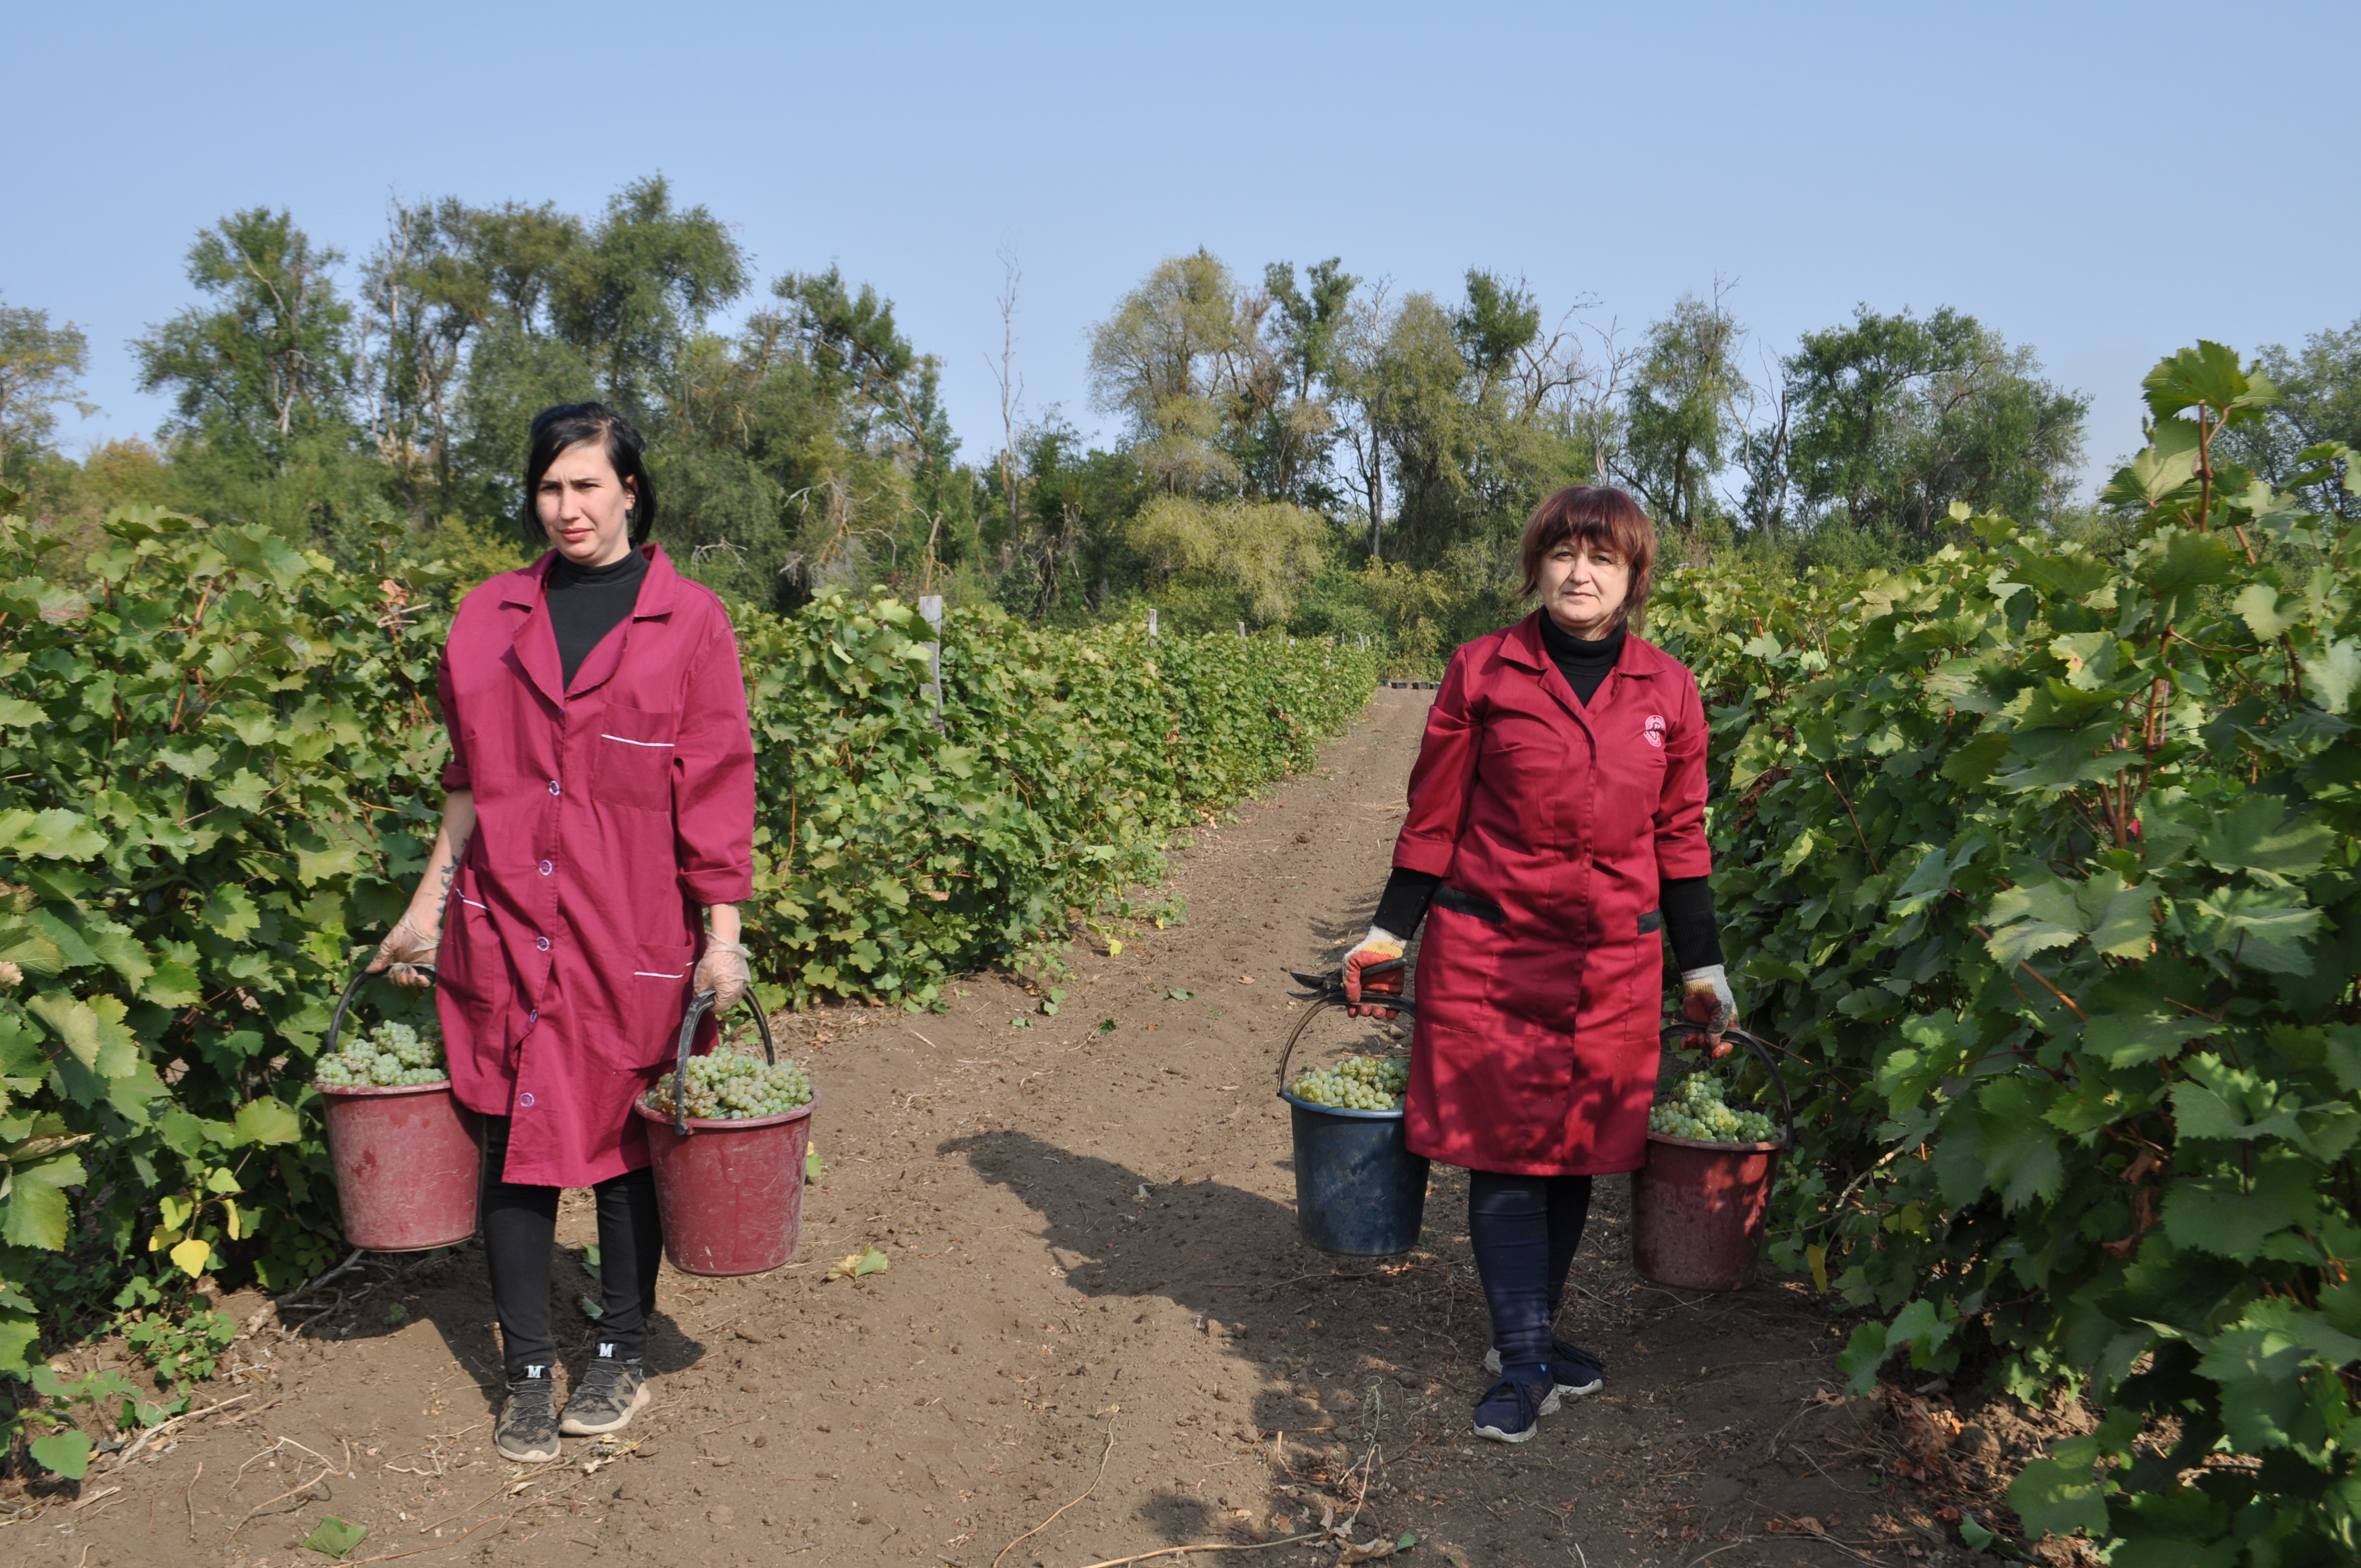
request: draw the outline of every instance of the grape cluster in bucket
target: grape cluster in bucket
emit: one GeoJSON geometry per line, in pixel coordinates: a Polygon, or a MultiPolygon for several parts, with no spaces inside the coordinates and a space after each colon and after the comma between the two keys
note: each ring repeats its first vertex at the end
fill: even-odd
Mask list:
{"type": "Polygon", "coordinates": [[[1377,1057],[1345,1056],[1331,1068],[1313,1069],[1297,1079],[1289,1091],[1301,1100],[1337,1108],[1370,1111],[1400,1110],[1403,1106],[1409,1070],[1409,1058],[1400,1056],[1377,1057]]]}
{"type": "MultiPolygon", "coordinates": [[[[686,1068],[685,1115],[696,1120],[745,1120],[783,1114],[809,1103],[813,1095],[807,1073],[791,1059],[769,1064],[753,1058],[719,1052],[692,1058],[686,1068]]],[[[670,1117],[675,1112],[674,1074],[667,1072],[647,1094],[644,1102],[651,1110],[670,1117]]]]}
{"type": "Polygon", "coordinates": [[[424,1032],[402,1022],[379,1023],[367,1036],[349,1037],[335,1054],[321,1057],[316,1068],[315,1081],[324,1086],[345,1088],[406,1086],[445,1081],[448,1078],[440,1032],[431,1026],[424,1032]]]}
{"type": "Polygon", "coordinates": [[[1700,1072],[1690,1075],[1652,1107],[1649,1124],[1651,1133],[1698,1141],[1719,1143],[1771,1143],[1780,1136],[1775,1120],[1763,1112],[1729,1106],[1724,1101],[1725,1085],[1710,1073],[1700,1072]]]}

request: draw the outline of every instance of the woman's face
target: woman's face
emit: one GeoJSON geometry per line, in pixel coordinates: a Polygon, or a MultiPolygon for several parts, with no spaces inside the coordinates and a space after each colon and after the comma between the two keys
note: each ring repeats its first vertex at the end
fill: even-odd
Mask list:
{"type": "Polygon", "coordinates": [[[1596,641],[1609,635],[1631,591],[1631,564],[1604,543],[1591,543],[1569,538],[1554,547],[1541,563],[1540,591],[1543,606],[1561,628],[1582,639],[1596,641]]]}
{"type": "Polygon", "coordinates": [[[634,499],[631,487],[617,477],[601,440],[584,440],[563,449],[542,477],[535,498],[537,516],[552,543],[566,560],[584,567],[605,566],[621,558],[629,550],[629,514],[634,499]]]}

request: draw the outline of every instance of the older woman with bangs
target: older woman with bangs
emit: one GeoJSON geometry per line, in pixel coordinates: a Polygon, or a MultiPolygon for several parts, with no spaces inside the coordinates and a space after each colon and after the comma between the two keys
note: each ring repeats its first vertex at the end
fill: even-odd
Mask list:
{"type": "Polygon", "coordinates": [[[1542,601],[1534,615],[1456,650],[1429,716],[1387,885],[1367,938],[1345,957],[1345,988],[1360,1014],[1390,1016],[1384,998],[1400,993],[1400,971],[1363,979],[1362,969],[1397,958],[1433,905],[1417,968],[1417,1014],[1405,1120],[1411,1150],[1470,1170],[1469,1233],[1494,1327],[1487,1367],[1498,1376],[1474,1413],[1478,1436],[1521,1443],[1560,1400],[1603,1386],[1600,1358],[1554,1336],[1554,1323],[1597,1176],[1640,1167],[1656,1072],[1668,935],[1682,978],[1681,1014],[1716,1037],[1735,1021],[1710,895],[1704,820],[1708,731],[1696,682],[1686,667],[1634,634],[1655,565],[1655,530],[1639,505],[1621,490],[1582,485],[1552,495],[1522,532],[1523,591],[1542,601]]]}

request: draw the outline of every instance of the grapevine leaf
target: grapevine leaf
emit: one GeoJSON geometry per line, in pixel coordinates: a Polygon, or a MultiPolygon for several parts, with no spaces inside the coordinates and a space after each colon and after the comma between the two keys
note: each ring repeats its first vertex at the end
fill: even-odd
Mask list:
{"type": "Polygon", "coordinates": [[[2285,802],[2274,795],[2250,791],[2226,810],[2220,812],[2196,843],[2197,852],[2206,862],[2226,871],[2249,872],[2275,883],[2299,878],[2319,870],[2335,841],[2334,829],[2325,821],[2309,815],[2289,820],[2285,802]]]}
{"type": "Polygon", "coordinates": [[[2233,600],[2233,606],[2258,640],[2269,642],[2303,619],[2307,609],[2300,597],[2290,597],[2282,603],[2279,591],[2268,584],[2254,583],[2243,589],[2233,600]]]}
{"type": "Polygon", "coordinates": [[[2361,685],[2361,641],[2348,638],[2334,641],[2323,650],[2315,651],[2303,665],[2303,683],[2308,692],[2322,707],[2334,714],[2345,714],[2356,687],[2361,685]]]}
{"type": "Polygon", "coordinates": [[[2071,886],[2053,879],[2003,890],[1993,900],[1986,913],[1993,933],[1985,945],[1993,959],[2010,967],[2048,948],[2069,946],[2081,938],[2085,929],[2084,918],[2071,886]]]}
{"type": "Polygon", "coordinates": [[[1990,1186],[2001,1193],[2004,1209],[2012,1212],[2037,1199],[2055,1200],[2063,1180],[2064,1168],[2056,1129],[2046,1121],[2039,1092],[2027,1080],[2009,1076],[1987,1083],[1976,1097],[1983,1114],[1979,1150],[1990,1186]]]}
{"type": "Polygon", "coordinates": [[[2251,1184],[2235,1175],[2185,1177],[2172,1180],[2165,1194],[2160,1215],[2167,1234],[2177,1245],[2251,1263],[2270,1235],[2290,1228],[2313,1228],[2317,1223],[2318,1203],[2308,1163],[2298,1159],[2258,1159],[2251,1184]]]}
{"type": "Polygon", "coordinates": [[[348,1523],[332,1515],[324,1518],[302,1545],[306,1549],[318,1552],[335,1559],[345,1558],[358,1547],[369,1533],[368,1527],[348,1523]]]}
{"type": "Polygon", "coordinates": [[[295,1113],[282,1102],[273,1098],[254,1100],[240,1107],[235,1119],[235,1143],[238,1145],[284,1145],[301,1141],[301,1123],[295,1113]]]}
{"type": "Polygon", "coordinates": [[[2008,1489],[2008,1499],[2031,1536],[2046,1532],[2065,1535],[2085,1530],[2095,1537],[2104,1537],[2108,1525],[2108,1510],[2101,1483],[2093,1477],[2088,1465],[2074,1471],[2045,1456],[2029,1461],[2008,1489]]]}
{"type": "Polygon", "coordinates": [[[2268,1298],[2250,1302],[2243,1320],[2213,1337],[2196,1370],[2222,1386],[2222,1415],[2232,1440],[2245,1453],[2292,1445],[2307,1392],[2301,1376],[2307,1366],[2333,1370],[2361,1359],[2361,1340],[2334,1329],[2323,1316],[2281,1299],[2268,1298]]]}
{"type": "Polygon", "coordinates": [[[211,1244],[200,1238],[188,1238],[170,1247],[169,1255],[173,1263],[192,1278],[202,1277],[212,1260],[211,1244]]]}
{"type": "Polygon", "coordinates": [[[32,1457],[49,1470],[68,1480],[80,1481],[86,1475],[94,1449],[90,1438],[79,1431],[69,1430],[35,1440],[27,1445],[32,1457]]]}

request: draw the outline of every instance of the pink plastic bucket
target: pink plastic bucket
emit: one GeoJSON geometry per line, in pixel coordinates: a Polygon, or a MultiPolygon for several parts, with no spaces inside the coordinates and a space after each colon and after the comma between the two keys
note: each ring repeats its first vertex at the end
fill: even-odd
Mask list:
{"type": "Polygon", "coordinates": [[[468,1239],[477,1231],[480,1153],[473,1113],[458,1104],[447,1080],[420,1085],[348,1088],[317,1085],[325,1105],[326,1127],[347,1241],[354,1246],[381,1252],[416,1251],[452,1245],[468,1239]]]}
{"type": "MultiPolygon", "coordinates": [[[[1632,1174],[1632,1264],[1642,1277],[1679,1288],[1722,1291],[1742,1289],[1756,1279],[1768,1208],[1780,1152],[1793,1144],[1793,1109],[1782,1074],[1768,1045],[1744,1030],[1733,1028],[1724,1034],[1756,1056],[1778,1089],[1782,1110],[1782,1136],[1775,1141],[1743,1144],[1710,1143],[1649,1132],[1644,1165],[1632,1174]]],[[[1675,1025],[1666,1036],[1698,1034],[1694,1025],[1675,1025]]]]}

